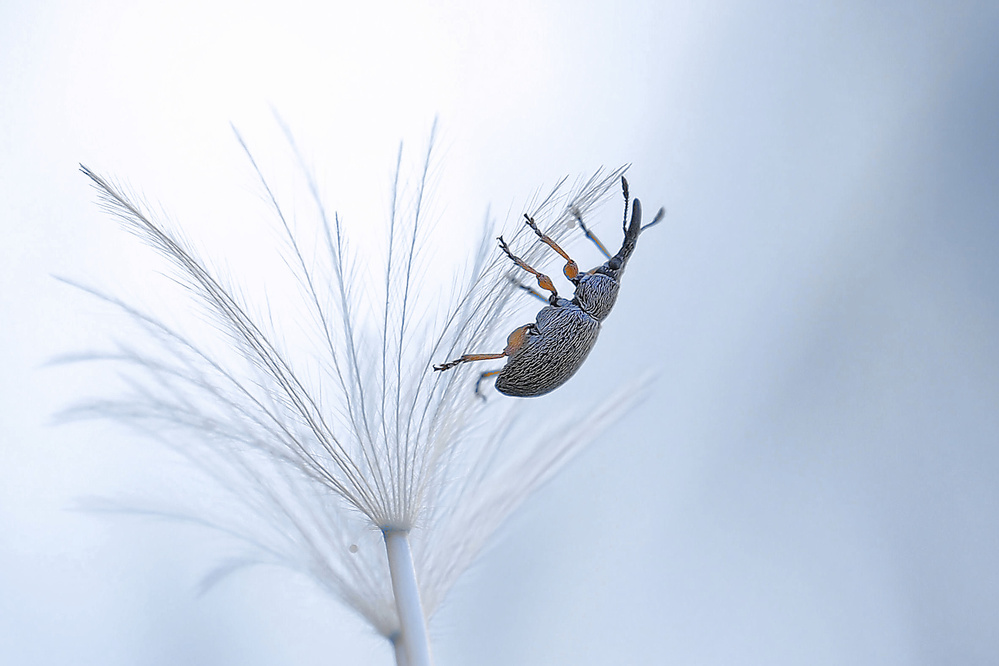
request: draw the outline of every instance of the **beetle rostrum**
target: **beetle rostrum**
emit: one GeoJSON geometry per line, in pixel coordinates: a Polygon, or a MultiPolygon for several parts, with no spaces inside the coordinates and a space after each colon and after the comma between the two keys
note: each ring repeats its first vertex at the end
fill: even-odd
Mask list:
{"type": "Polygon", "coordinates": [[[508,336],[506,348],[500,353],[466,354],[454,360],[434,366],[434,371],[444,371],[466,362],[508,358],[502,369],[483,372],[476,385],[476,394],[483,379],[494,376],[496,389],[503,394],[518,397],[532,397],[546,394],[564,384],[579,369],[596,342],[601,323],[609,314],[617,298],[621,279],[628,261],[635,249],[640,233],[664,219],[665,211],[661,207],[652,222],[643,226],[641,205],[638,199],[633,200],[630,223],[628,219],[629,190],[627,180],[622,176],[622,188],[625,202],[624,239],[621,247],[613,257],[577,216],[577,221],[585,234],[608,259],[604,263],[585,273],[580,272],[575,261],[550,238],[540,230],[533,219],[525,214],[526,223],[542,241],[565,259],[564,274],[576,288],[571,300],[560,298],[550,278],[531,267],[514,254],[502,237],[498,239],[501,250],[520,268],[535,276],[539,287],[551,293],[547,298],[527,286],[522,287],[549,304],[540,310],[535,322],[519,327],[508,336]]]}

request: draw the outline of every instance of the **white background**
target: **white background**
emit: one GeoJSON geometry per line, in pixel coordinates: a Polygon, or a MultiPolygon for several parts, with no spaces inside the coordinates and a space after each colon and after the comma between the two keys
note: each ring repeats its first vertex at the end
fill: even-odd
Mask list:
{"type": "MultiPolygon", "coordinates": [[[[77,162],[125,178],[206,247],[223,248],[226,232],[254,207],[253,179],[228,124],[237,125],[270,171],[293,168],[270,110],[281,112],[320,176],[327,202],[357,228],[384,223],[398,142],[421,151],[436,115],[441,129],[435,187],[436,224],[453,238],[438,254],[444,266],[470,246],[486,209],[515,217],[530,196],[559,178],[631,162],[631,187],[650,210],[666,205],[667,222],[643,236],[615,310],[585,368],[547,404],[563,411],[650,367],[660,372],[654,395],[524,507],[457,587],[430,624],[437,664],[988,664],[999,654],[999,73],[999,14],[994,3],[480,3],[402,3],[44,2],[4,0],[0,13],[0,662],[14,664],[391,664],[389,646],[307,581],[273,570],[249,571],[198,597],[198,580],[225,551],[224,541],[169,524],[95,516],[70,510],[78,498],[172,480],[149,446],[102,424],[51,426],[54,412],[101,388],[73,369],[45,366],[51,357],[105,343],[113,333],[106,311],[51,277],[62,275],[142,297],[150,269],[136,243],[98,211],[77,162]]],[[[608,206],[596,228],[612,240],[620,213],[608,206]]],[[[580,244],[581,264],[598,263],[594,252],[580,244]]]]}

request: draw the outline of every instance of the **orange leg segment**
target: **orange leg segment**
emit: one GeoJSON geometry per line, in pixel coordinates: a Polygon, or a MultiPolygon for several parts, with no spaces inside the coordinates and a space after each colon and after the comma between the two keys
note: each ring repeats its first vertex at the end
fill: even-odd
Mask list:
{"type": "Polygon", "coordinates": [[[533,324],[528,324],[514,330],[508,337],[507,341],[507,345],[504,350],[503,355],[508,356],[516,352],[524,343],[530,330],[534,329],[535,325],[533,324]]]}
{"type": "Polygon", "coordinates": [[[549,303],[548,298],[545,297],[540,293],[531,287],[521,283],[510,276],[509,280],[518,288],[528,293],[535,298],[545,303],[549,303]]]}
{"type": "Polygon", "coordinates": [[[537,278],[538,284],[541,288],[551,292],[553,298],[557,298],[558,295],[553,283],[550,278],[531,267],[521,259],[513,254],[503,238],[498,237],[500,247],[504,252],[516,265],[530,273],[537,278]]]}
{"type": "Polygon", "coordinates": [[[503,352],[499,353],[473,354],[466,354],[454,360],[441,364],[433,366],[434,371],[445,371],[463,363],[484,360],[490,360],[497,359],[509,356],[517,351],[524,343],[530,330],[534,328],[534,324],[527,324],[513,331],[508,337],[506,346],[503,352]]]}
{"type": "Polygon", "coordinates": [[[497,359],[505,357],[506,353],[500,353],[496,354],[466,354],[454,360],[441,364],[433,366],[434,371],[444,371],[466,362],[485,360],[497,359]]]}
{"type": "Polygon", "coordinates": [[[579,274],[578,266],[575,261],[571,259],[567,253],[559,247],[555,241],[540,231],[533,218],[525,214],[526,224],[532,229],[542,242],[549,246],[566,260],[566,264],[563,271],[567,279],[574,280],[579,274]]]}

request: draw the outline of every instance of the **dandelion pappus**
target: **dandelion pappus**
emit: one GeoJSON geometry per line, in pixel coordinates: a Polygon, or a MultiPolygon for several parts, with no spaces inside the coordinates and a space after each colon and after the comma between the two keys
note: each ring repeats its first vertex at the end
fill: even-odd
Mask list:
{"type": "Polygon", "coordinates": [[[498,239],[501,250],[519,267],[535,276],[540,288],[551,293],[547,298],[527,286],[523,287],[549,304],[538,312],[535,322],[519,327],[508,336],[506,348],[500,353],[466,354],[454,360],[434,366],[434,371],[444,371],[466,362],[504,358],[508,359],[503,368],[482,373],[476,385],[477,394],[482,380],[494,376],[496,389],[509,396],[530,397],[544,395],[564,384],[581,366],[596,342],[601,323],[609,314],[616,301],[626,263],[635,249],[640,232],[662,221],[666,211],[661,207],[652,222],[643,226],[641,205],[638,199],[633,200],[630,224],[628,218],[629,191],[627,179],[621,178],[625,205],[623,226],[624,238],[621,248],[612,256],[598,239],[587,229],[580,215],[576,218],[583,232],[607,258],[606,262],[585,273],[580,273],[576,262],[536,225],[534,219],[525,214],[526,223],[542,241],[565,259],[564,274],[576,288],[571,300],[559,297],[551,279],[530,266],[512,252],[502,236],[498,239]]]}

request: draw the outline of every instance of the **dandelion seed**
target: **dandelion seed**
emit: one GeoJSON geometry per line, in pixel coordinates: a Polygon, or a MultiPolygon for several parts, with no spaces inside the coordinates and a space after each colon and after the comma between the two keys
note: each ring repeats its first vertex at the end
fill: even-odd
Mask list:
{"type": "MultiPolygon", "coordinates": [[[[433,360],[473,345],[492,343],[507,330],[518,288],[506,278],[510,268],[484,239],[456,303],[441,316],[416,291],[431,153],[428,149],[420,177],[410,191],[400,185],[397,165],[382,294],[374,294],[354,278],[341,219],[328,214],[308,169],[302,168],[318,224],[322,252],[307,251],[279,199],[239,137],[285,240],[284,261],[300,290],[283,296],[308,317],[296,322],[316,344],[308,351],[284,345],[274,316],[253,317],[250,305],[177,233],[120,185],[82,167],[97,189],[100,205],[172,264],[177,278],[209,313],[235,353],[218,357],[207,345],[131,305],[90,288],[82,288],[120,308],[137,324],[143,335],[107,354],[87,354],[87,360],[113,361],[125,367],[131,392],[111,399],[95,399],[79,407],[72,415],[108,417],[128,424],[179,451],[227,492],[234,501],[216,516],[199,509],[170,512],[229,534],[248,546],[246,556],[223,563],[205,580],[206,587],[246,565],[275,564],[304,572],[353,609],[395,646],[397,661],[413,666],[431,663],[425,622],[502,521],[537,487],[635,401],[641,382],[603,400],[598,406],[547,432],[517,433],[517,406],[474,397],[475,372],[432,373],[433,360]],[[381,304],[366,312],[364,302],[381,304]]],[[[529,212],[558,240],[568,233],[575,218],[596,206],[619,181],[621,169],[567,187],[565,180],[529,212]]],[[[524,256],[534,261],[537,247],[524,256]]]]}

